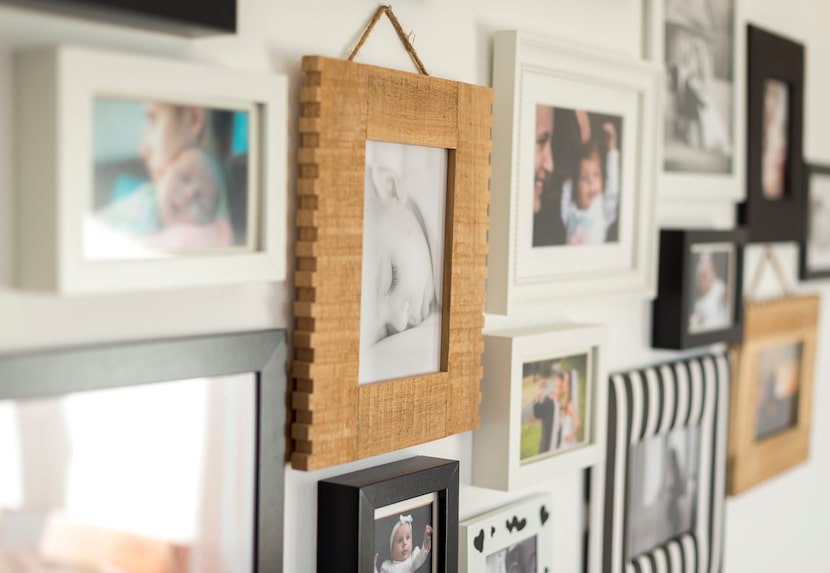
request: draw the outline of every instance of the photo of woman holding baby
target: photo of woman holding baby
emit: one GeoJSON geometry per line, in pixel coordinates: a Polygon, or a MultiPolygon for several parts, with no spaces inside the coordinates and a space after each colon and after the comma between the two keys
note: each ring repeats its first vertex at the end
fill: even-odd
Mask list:
{"type": "Polygon", "coordinates": [[[90,259],[158,258],[189,253],[252,247],[248,227],[250,199],[248,195],[249,168],[248,111],[212,108],[170,102],[96,98],[94,103],[93,172],[92,212],[85,222],[86,247],[85,254],[90,259]]]}

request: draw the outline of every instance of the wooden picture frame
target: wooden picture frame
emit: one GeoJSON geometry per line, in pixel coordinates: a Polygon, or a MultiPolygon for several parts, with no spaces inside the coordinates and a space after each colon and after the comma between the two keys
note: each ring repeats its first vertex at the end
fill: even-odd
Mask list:
{"type": "Polygon", "coordinates": [[[16,282],[20,288],[72,295],[284,280],[286,271],[286,238],[285,165],[269,158],[285,155],[286,80],[281,76],[211,67],[200,64],[67,46],[20,52],[15,63],[17,163],[16,282]],[[195,169],[210,181],[210,191],[187,194],[171,183],[178,169],[195,169]],[[159,136],[162,114],[193,120],[178,132],[177,141],[159,136]]]}
{"type": "Polygon", "coordinates": [[[553,495],[549,492],[528,497],[459,523],[460,552],[459,573],[478,573],[486,571],[553,571],[554,537],[552,529],[553,495]],[[517,564],[517,569],[510,569],[510,563],[517,564]],[[503,563],[505,568],[499,569],[499,563],[503,563]]]}
{"type": "Polygon", "coordinates": [[[744,71],[747,38],[744,33],[743,0],[710,0],[693,4],[663,0],[648,0],[644,6],[644,56],[664,68],[665,74],[661,111],[663,146],[660,170],[660,196],[664,199],[737,202],[745,199],[745,145],[743,136],[746,118],[740,111],[745,100],[746,82],[744,71]],[[687,54],[695,54],[697,68],[689,68],[692,57],[687,54]]]}
{"type": "Polygon", "coordinates": [[[562,307],[576,300],[607,296],[651,297],[654,293],[656,242],[655,212],[657,203],[655,190],[657,126],[656,115],[647,111],[657,109],[659,78],[657,67],[642,61],[523,32],[507,31],[494,34],[493,200],[486,309],[487,313],[504,314],[562,307]],[[603,192],[579,194],[578,170],[596,167],[603,192]]]}
{"type": "Polygon", "coordinates": [[[745,233],[742,229],[726,230],[662,229],[660,233],[660,250],[658,280],[658,294],[652,306],[652,346],[656,348],[682,349],[720,342],[739,341],[743,333],[742,274],[745,233]],[[705,281],[706,293],[701,292],[700,281],[705,281]]]}
{"type": "MultiPolygon", "coordinates": [[[[399,515],[414,516],[410,524],[413,555],[416,544],[421,551],[426,533],[424,524],[414,519],[415,509],[428,505],[432,531],[430,552],[420,551],[428,559],[417,571],[424,573],[449,573],[457,570],[458,548],[459,461],[419,456],[318,481],[317,552],[317,571],[341,571],[345,573],[358,573],[371,570],[377,555],[390,548],[385,543],[391,543],[390,531],[397,525],[399,515]]],[[[381,554],[374,569],[379,571],[384,559],[381,554]]]]}
{"type": "Polygon", "coordinates": [[[830,265],[828,257],[825,236],[830,228],[830,219],[827,215],[826,209],[830,206],[830,196],[828,192],[830,188],[830,165],[809,164],[805,165],[804,218],[803,236],[800,243],[799,254],[799,264],[800,278],[804,280],[823,279],[830,277],[830,265]]]}
{"type": "Polygon", "coordinates": [[[733,386],[730,404],[729,467],[727,482],[727,494],[735,495],[807,460],[809,452],[813,380],[820,306],[820,297],[813,295],[746,304],[745,332],[742,344],[735,347],[734,374],[736,382],[733,386]],[[767,381],[761,378],[771,378],[771,388],[759,388],[767,381]],[[787,379],[795,374],[795,383],[787,379]]]}
{"type": "MultiPolygon", "coordinates": [[[[34,402],[35,409],[44,399],[95,393],[98,398],[112,396],[114,390],[152,389],[156,391],[175,385],[172,398],[192,397],[192,392],[183,392],[181,385],[209,382],[195,379],[250,374],[254,385],[241,387],[253,410],[253,420],[247,419],[252,436],[251,451],[246,453],[248,444],[241,440],[234,446],[235,465],[250,456],[252,532],[250,559],[255,572],[283,571],[283,516],[285,441],[286,353],[285,330],[262,331],[149,341],[103,344],[98,346],[28,351],[0,355],[0,401],[34,402]]],[[[160,437],[181,444],[183,436],[194,437],[194,432],[161,401],[155,403],[144,398],[142,416],[163,414],[155,420],[173,418],[182,435],[160,437]]],[[[247,383],[248,379],[221,380],[225,385],[216,399],[202,399],[206,413],[208,404],[222,412],[222,404],[244,401],[233,391],[233,384],[247,383]]],[[[129,462],[146,455],[156,456],[155,463],[162,463],[145,435],[143,445],[128,451],[129,462]]],[[[98,420],[93,433],[101,433],[101,420],[114,417],[107,408],[87,409],[86,419],[98,420]]],[[[118,552],[117,543],[105,544],[117,538],[117,532],[107,537],[107,531],[98,528],[98,538],[101,551],[118,552]]],[[[86,537],[86,544],[69,542],[66,547],[51,545],[51,551],[60,553],[88,551],[90,537],[86,537]]],[[[30,437],[26,443],[42,446],[52,433],[41,424],[34,441],[30,437]]],[[[144,479],[144,496],[158,493],[159,480],[144,479]]],[[[143,546],[126,540],[121,545],[132,549],[120,557],[133,559],[143,546]]],[[[224,437],[245,435],[228,422],[224,437]]],[[[179,451],[174,454],[187,460],[195,459],[193,451],[179,451]]],[[[32,530],[34,514],[27,517],[25,529],[32,530]]],[[[79,437],[74,443],[77,460],[82,442],[79,437]]],[[[69,437],[65,434],[55,440],[68,446],[69,437]]],[[[156,553],[140,553],[147,561],[156,553]]],[[[238,475],[227,475],[228,483],[235,477],[242,481],[238,475]]],[[[53,457],[61,458],[59,445],[53,457]]],[[[90,438],[89,430],[78,434],[90,438]]],[[[173,519],[165,518],[168,529],[173,519]]],[[[76,415],[74,429],[80,426],[76,415]]]]}
{"type": "Polygon", "coordinates": [[[748,89],[747,122],[747,198],[738,207],[738,223],[747,227],[749,243],[787,241],[799,241],[803,234],[803,166],[802,143],[803,135],[805,47],[801,44],[749,24],[747,31],[748,89]],[[767,131],[777,135],[773,137],[765,136],[767,131]],[[771,141],[764,147],[764,140],[771,141]]]}
{"type": "Polygon", "coordinates": [[[722,569],[723,549],[728,400],[730,383],[730,368],[727,353],[699,356],[642,369],[613,374],[610,378],[609,411],[605,486],[604,571],[610,573],[634,570],[648,573],[685,571],[713,573],[722,569]],[[650,506],[646,490],[662,491],[671,474],[674,478],[670,495],[654,497],[650,506]],[[643,456],[642,452],[655,451],[660,459],[643,456]],[[687,439],[685,452],[674,446],[683,444],[687,439]],[[644,468],[656,473],[635,474],[644,468]],[[636,520],[636,528],[629,527],[629,520],[636,520]]]}
{"type": "Polygon", "coordinates": [[[30,9],[45,10],[76,17],[133,27],[137,26],[152,30],[186,36],[204,36],[222,34],[235,34],[237,30],[237,0],[179,0],[175,2],[167,2],[161,0],[2,0],[2,3],[20,6],[30,9]]]}
{"type": "Polygon", "coordinates": [[[593,325],[563,325],[558,327],[533,328],[491,333],[485,336],[484,375],[482,383],[481,427],[473,433],[473,485],[508,491],[533,485],[561,474],[595,466],[601,462],[605,447],[607,396],[605,365],[606,327],[593,325]],[[550,402],[553,415],[543,409],[550,402]],[[568,426],[573,439],[567,438],[568,426]]]}
{"type": "MultiPolygon", "coordinates": [[[[292,467],[311,470],[372,456],[473,429],[478,425],[482,313],[486,267],[489,192],[488,188],[492,89],[323,57],[311,56],[303,59],[305,77],[301,98],[297,231],[295,283],[296,287],[292,406],[294,413],[292,467]],[[399,147],[422,146],[447,150],[446,223],[442,232],[445,249],[433,255],[433,265],[444,256],[436,277],[443,271],[442,294],[434,302],[441,310],[439,342],[434,373],[409,375],[393,380],[360,385],[362,320],[375,308],[362,308],[361,293],[375,291],[362,283],[365,191],[373,179],[367,179],[367,143],[388,142],[399,147]]],[[[400,338],[419,329],[410,329],[396,335],[400,338]]],[[[366,220],[372,224],[385,219],[378,217],[366,220]]]]}

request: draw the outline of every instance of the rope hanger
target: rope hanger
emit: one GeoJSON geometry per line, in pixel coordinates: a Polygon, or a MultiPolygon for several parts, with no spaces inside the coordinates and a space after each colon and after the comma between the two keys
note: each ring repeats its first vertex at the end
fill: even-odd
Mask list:
{"type": "Polygon", "coordinates": [[[765,245],[762,257],[756,267],[748,293],[749,300],[753,301],[757,300],[757,293],[763,273],[767,265],[771,266],[785,295],[790,296],[795,293],[784,271],[780,261],[772,246],[765,245]]]}
{"type": "Polygon", "coordinates": [[[347,57],[348,61],[352,61],[367,40],[369,35],[380,18],[385,14],[392,24],[400,40],[416,67],[422,75],[429,75],[409,39],[409,35],[405,33],[400,23],[388,4],[383,6],[379,6],[350,55],[347,57]]]}

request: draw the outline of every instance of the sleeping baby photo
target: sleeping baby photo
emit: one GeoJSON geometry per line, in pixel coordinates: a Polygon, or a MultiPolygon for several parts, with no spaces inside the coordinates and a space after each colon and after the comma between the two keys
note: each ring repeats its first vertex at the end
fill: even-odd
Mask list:
{"type": "Polygon", "coordinates": [[[366,154],[360,331],[359,383],[368,383],[434,372],[440,370],[443,284],[444,236],[446,206],[447,150],[404,144],[367,141],[366,154]]]}

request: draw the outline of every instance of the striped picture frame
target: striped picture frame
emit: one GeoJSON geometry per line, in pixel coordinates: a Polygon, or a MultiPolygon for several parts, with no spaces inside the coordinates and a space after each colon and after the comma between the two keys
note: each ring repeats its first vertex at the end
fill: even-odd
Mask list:
{"type": "Polygon", "coordinates": [[[721,569],[730,368],[727,353],[717,353],[615,374],[610,377],[603,545],[603,571],[607,573],[714,573],[721,569]],[[653,437],[663,436],[684,428],[698,429],[697,492],[696,518],[692,530],[628,559],[623,555],[627,532],[629,459],[633,447],[653,437]]]}

